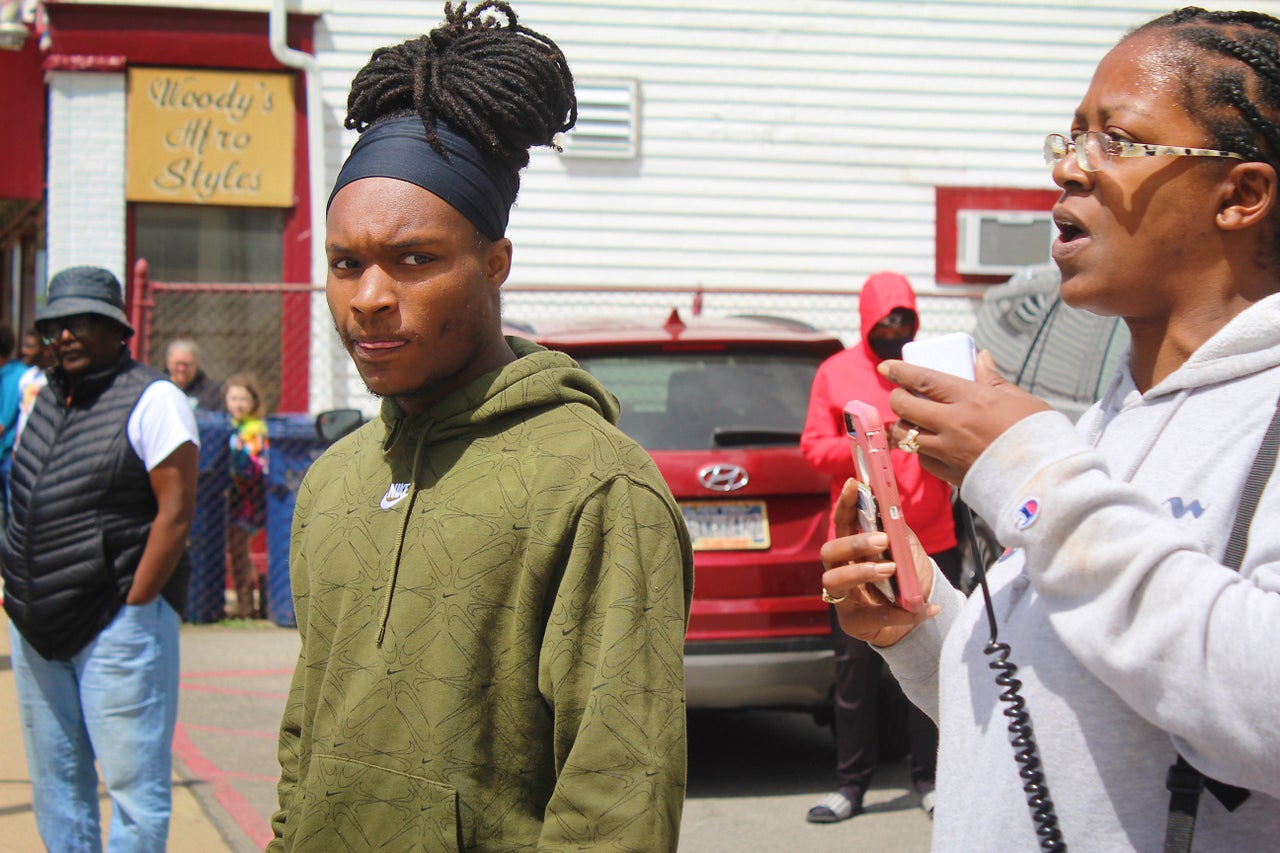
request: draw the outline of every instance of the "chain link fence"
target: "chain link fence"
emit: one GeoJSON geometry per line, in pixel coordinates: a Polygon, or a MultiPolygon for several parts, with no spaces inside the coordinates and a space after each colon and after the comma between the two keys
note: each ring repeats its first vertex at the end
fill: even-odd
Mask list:
{"type": "MultiPolygon", "coordinates": [[[[191,338],[199,344],[201,368],[217,382],[235,373],[247,372],[259,381],[266,412],[310,413],[308,356],[313,346],[328,345],[334,332],[311,321],[310,298],[323,288],[292,284],[261,285],[147,283],[138,327],[139,358],[163,370],[167,343],[177,337],[191,338]]],[[[503,290],[503,317],[514,326],[529,324],[536,327],[539,320],[604,312],[662,317],[675,308],[687,316],[767,315],[785,317],[834,333],[849,346],[860,338],[857,291],[634,287],[610,289],[508,285],[503,290]]],[[[953,292],[930,292],[917,295],[922,337],[973,329],[981,293],[959,288],[953,292]]]]}
{"type": "MultiPolygon", "coordinates": [[[[201,369],[216,383],[238,373],[250,373],[259,383],[268,425],[267,518],[265,530],[254,539],[252,551],[267,615],[279,625],[294,625],[287,566],[290,525],[297,488],[306,469],[324,448],[313,428],[310,398],[309,354],[313,346],[329,345],[332,328],[311,320],[311,297],[320,289],[305,285],[188,284],[152,282],[136,275],[130,295],[137,358],[164,370],[166,345],[176,337],[190,338],[198,344],[201,369]]],[[[848,345],[859,339],[858,296],[854,291],[737,290],[716,288],[552,288],[510,285],[504,288],[503,318],[516,327],[549,318],[600,313],[623,313],[661,318],[675,308],[686,316],[768,315],[791,318],[834,333],[848,345]]],[[[227,496],[231,485],[228,447],[232,426],[226,414],[197,411],[201,447],[196,517],[189,544],[193,568],[188,598],[187,621],[210,622],[225,618],[228,583],[227,554],[227,496]]],[[[924,335],[973,329],[977,300],[971,292],[924,294],[918,297],[924,335]]]]}
{"type": "Polygon", "coordinates": [[[255,379],[262,394],[264,412],[307,412],[307,358],[311,333],[309,315],[310,294],[317,290],[309,285],[279,284],[182,284],[145,282],[134,287],[139,293],[137,357],[163,371],[168,343],[177,338],[189,338],[198,344],[200,367],[216,383],[234,374],[247,373],[255,379]]]}
{"type": "MultiPolygon", "coordinates": [[[[268,445],[276,431],[280,446],[274,455],[268,448],[267,472],[270,483],[271,455],[279,456],[278,467],[290,473],[288,493],[268,501],[268,525],[251,540],[250,552],[259,581],[257,610],[283,626],[295,624],[287,576],[287,543],[295,493],[300,476],[293,471],[292,458],[300,453],[306,460],[303,470],[323,449],[309,426],[307,358],[311,339],[310,300],[315,288],[308,285],[270,284],[191,284],[148,281],[144,269],[133,278],[130,295],[136,358],[164,371],[168,344],[179,337],[197,343],[200,369],[217,385],[232,375],[248,374],[259,388],[268,425],[268,445]]],[[[231,488],[229,443],[233,428],[226,413],[195,410],[201,443],[196,513],[187,548],[193,563],[185,616],[189,622],[213,622],[226,618],[230,581],[227,550],[228,502],[231,488]]]]}
{"type": "MultiPolygon", "coordinates": [[[[503,288],[503,318],[515,327],[526,323],[536,328],[539,320],[596,313],[620,313],[659,317],[675,309],[687,316],[770,315],[801,321],[836,335],[848,346],[860,338],[858,292],[826,290],[744,290],[717,288],[628,288],[609,290],[594,288],[558,288],[509,285],[503,288]]],[[[973,330],[981,293],[959,288],[952,293],[925,293],[917,296],[922,336],[973,330]]]]}

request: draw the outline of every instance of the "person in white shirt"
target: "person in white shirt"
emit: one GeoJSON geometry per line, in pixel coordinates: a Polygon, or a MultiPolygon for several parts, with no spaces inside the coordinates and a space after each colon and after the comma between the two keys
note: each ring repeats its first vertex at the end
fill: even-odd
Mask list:
{"type": "Polygon", "coordinates": [[[46,371],[55,364],[52,347],[44,343],[37,331],[33,328],[24,333],[22,345],[22,361],[29,366],[20,377],[18,382],[19,410],[15,436],[15,447],[20,438],[24,426],[40,390],[47,384],[46,371]]]}
{"type": "Polygon", "coordinates": [[[57,362],[28,417],[12,464],[10,511],[0,549],[14,671],[38,828],[49,850],[99,849],[98,766],[113,806],[110,835],[113,850],[164,850],[170,812],[171,747],[178,704],[178,630],[190,567],[185,545],[194,514],[199,442],[194,416],[183,392],[156,371],[131,359],[126,343],[131,334],[118,281],[107,269],[73,266],[52,278],[47,305],[37,314],[37,329],[52,347],[57,362]]]}

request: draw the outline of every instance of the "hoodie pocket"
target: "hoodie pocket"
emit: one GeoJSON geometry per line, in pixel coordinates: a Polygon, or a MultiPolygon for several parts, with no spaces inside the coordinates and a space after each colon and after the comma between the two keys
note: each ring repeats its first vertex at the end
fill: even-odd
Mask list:
{"type": "Polygon", "coordinates": [[[456,788],[415,776],[340,757],[318,754],[312,756],[303,793],[287,820],[287,847],[296,850],[366,850],[388,853],[403,851],[461,851],[463,847],[456,788]]]}

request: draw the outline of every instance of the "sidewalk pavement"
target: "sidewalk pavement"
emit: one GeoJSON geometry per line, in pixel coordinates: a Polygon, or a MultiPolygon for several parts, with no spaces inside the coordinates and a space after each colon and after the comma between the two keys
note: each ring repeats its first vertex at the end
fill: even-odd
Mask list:
{"type": "MultiPolygon", "coordinates": [[[[906,761],[896,761],[877,772],[866,814],[836,827],[805,823],[805,810],[829,790],[834,756],[831,733],[795,711],[696,715],[690,722],[690,786],[679,847],[688,853],[717,853],[730,849],[747,853],[804,850],[814,853],[847,853],[852,850],[921,851],[929,849],[932,827],[910,790],[906,761]]],[[[173,808],[168,849],[172,853],[260,853],[271,837],[269,820],[276,806],[277,733],[299,647],[298,630],[263,621],[228,620],[217,624],[182,624],[179,716],[174,739],[173,808]]],[[[13,676],[9,662],[9,624],[0,610],[0,849],[8,853],[42,853],[31,803],[13,676]]],[[[100,797],[104,816],[110,812],[105,793],[100,797]]]]}
{"type": "MultiPolygon", "coordinates": [[[[168,849],[174,853],[248,853],[262,848],[270,838],[269,820],[275,780],[261,771],[273,766],[275,737],[298,647],[297,631],[264,623],[245,623],[239,629],[233,622],[219,625],[182,625],[181,687],[178,725],[174,741],[173,805],[168,849]],[[246,752],[254,754],[248,771],[237,766],[246,752]],[[218,632],[217,643],[200,642],[208,632],[218,632]],[[218,694],[216,702],[200,701],[211,693],[218,694]]],[[[17,853],[39,853],[44,850],[36,828],[11,663],[8,619],[0,613],[0,849],[17,853]]],[[[104,790],[99,793],[105,835],[111,806],[104,790]]]]}

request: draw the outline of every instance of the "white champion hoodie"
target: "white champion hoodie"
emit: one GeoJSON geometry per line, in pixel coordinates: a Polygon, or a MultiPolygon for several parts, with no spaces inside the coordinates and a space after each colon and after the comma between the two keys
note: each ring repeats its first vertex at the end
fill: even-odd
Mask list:
{"type": "MultiPolygon", "coordinates": [[[[1254,791],[1247,803],[1229,814],[1208,790],[1201,797],[1194,841],[1195,851],[1280,850],[1280,583],[1280,474],[1273,476],[1257,508],[1242,569],[1238,574],[1220,564],[1245,481],[1280,394],[1280,293],[1242,312],[1159,385],[1140,395],[1124,366],[1101,401],[1074,426],[1060,413],[1042,412],[1017,423],[984,452],[963,482],[962,495],[1010,550],[988,570],[1000,642],[1009,643],[1064,840],[1073,851],[1162,850],[1169,798],[1164,779],[1177,750],[1208,776],[1254,791]]],[[[988,654],[989,629],[980,590],[966,601],[935,571],[933,600],[943,612],[883,654],[911,698],[940,724],[940,743],[933,848],[940,851],[1032,851],[1038,847],[988,654]]]]}

